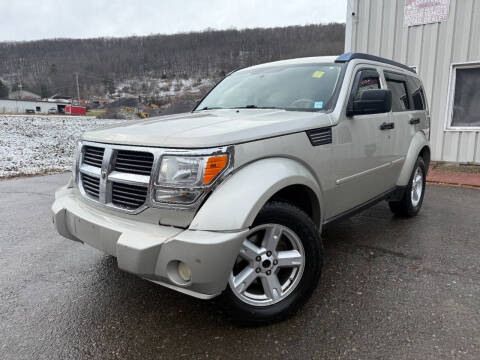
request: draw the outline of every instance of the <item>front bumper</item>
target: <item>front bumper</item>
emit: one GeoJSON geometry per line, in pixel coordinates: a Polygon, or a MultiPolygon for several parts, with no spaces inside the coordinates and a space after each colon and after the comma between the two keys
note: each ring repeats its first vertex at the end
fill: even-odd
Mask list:
{"type": "Polygon", "coordinates": [[[56,200],[52,206],[53,220],[58,232],[66,238],[84,243],[117,257],[118,267],[121,269],[176,290],[200,298],[207,299],[219,295],[226,287],[230,273],[240,249],[241,244],[248,230],[229,232],[197,231],[145,223],[105,213],[79,200],[72,188],[64,187],[55,192],[56,200]],[[184,283],[178,278],[175,265],[179,261],[186,263],[191,269],[191,281],[184,283]]]}

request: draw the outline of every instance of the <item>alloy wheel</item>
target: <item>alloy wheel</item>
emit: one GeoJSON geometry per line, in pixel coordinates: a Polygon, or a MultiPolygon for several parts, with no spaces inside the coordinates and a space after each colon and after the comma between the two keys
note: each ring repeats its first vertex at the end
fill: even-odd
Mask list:
{"type": "Polygon", "coordinates": [[[230,276],[229,283],[232,292],[243,301],[253,306],[265,306],[274,304],[286,298],[297,286],[301,279],[305,265],[305,255],[303,245],[299,238],[291,229],[279,224],[263,224],[252,229],[243,242],[240,252],[230,276]]]}
{"type": "Polygon", "coordinates": [[[420,167],[417,167],[414,175],[412,179],[411,196],[412,205],[415,207],[419,204],[423,191],[423,175],[422,171],[420,167]]]}

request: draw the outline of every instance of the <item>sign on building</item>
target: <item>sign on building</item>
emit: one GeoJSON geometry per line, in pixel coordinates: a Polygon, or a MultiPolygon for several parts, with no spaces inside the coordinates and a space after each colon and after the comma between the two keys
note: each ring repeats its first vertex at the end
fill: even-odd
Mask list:
{"type": "Polygon", "coordinates": [[[448,18],[450,0],[406,0],[404,11],[404,22],[405,26],[412,26],[433,23],[446,21],[448,18]]]}

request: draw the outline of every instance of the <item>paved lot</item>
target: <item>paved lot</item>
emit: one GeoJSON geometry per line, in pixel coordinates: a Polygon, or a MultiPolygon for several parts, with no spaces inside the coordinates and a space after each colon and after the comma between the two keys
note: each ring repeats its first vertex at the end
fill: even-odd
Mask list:
{"type": "Polygon", "coordinates": [[[324,358],[399,359],[480,358],[480,190],[434,186],[428,186],[423,212],[417,218],[408,220],[393,218],[385,202],[330,229],[325,240],[326,262],[320,285],[307,306],[292,320],[266,327],[249,329],[232,326],[216,309],[215,303],[192,299],[120,271],[116,267],[115,259],[86,246],[63,239],[54,232],[49,211],[54,189],[66,182],[67,174],[0,181],[0,358],[12,359],[91,358],[246,358],[250,359],[285,358],[324,358]]]}

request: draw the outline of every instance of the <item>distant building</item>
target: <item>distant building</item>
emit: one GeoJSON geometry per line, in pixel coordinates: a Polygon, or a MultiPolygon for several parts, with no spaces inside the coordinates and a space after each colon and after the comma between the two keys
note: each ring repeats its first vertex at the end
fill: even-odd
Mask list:
{"type": "Polygon", "coordinates": [[[4,114],[8,113],[13,114],[18,114],[31,113],[42,114],[55,113],[64,114],[66,111],[66,104],[64,103],[45,101],[6,99],[0,99],[0,114],[4,114]]]}
{"type": "Polygon", "coordinates": [[[25,90],[17,90],[19,91],[14,91],[10,92],[9,97],[9,99],[26,100],[41,100],[41,96],[32,92],[25,90]]]}
{"type": "Polygon", "coordinates": [[[474,0],[348,0],[345,47],[346,52],[363,52],[391,59],[413,67],[422,79],[431,113],[431,130],[432,160],[465,163],[480,163],[480,1],[474,0]]]}
{"type": "Polygon", "coordinates": [[[58,93],[53,95],[48,99],[52,101],[57,100],[62,100],[62,102],[71,102],[72,98],[71,96],[61,95],[63,94],[58,93]]]}

